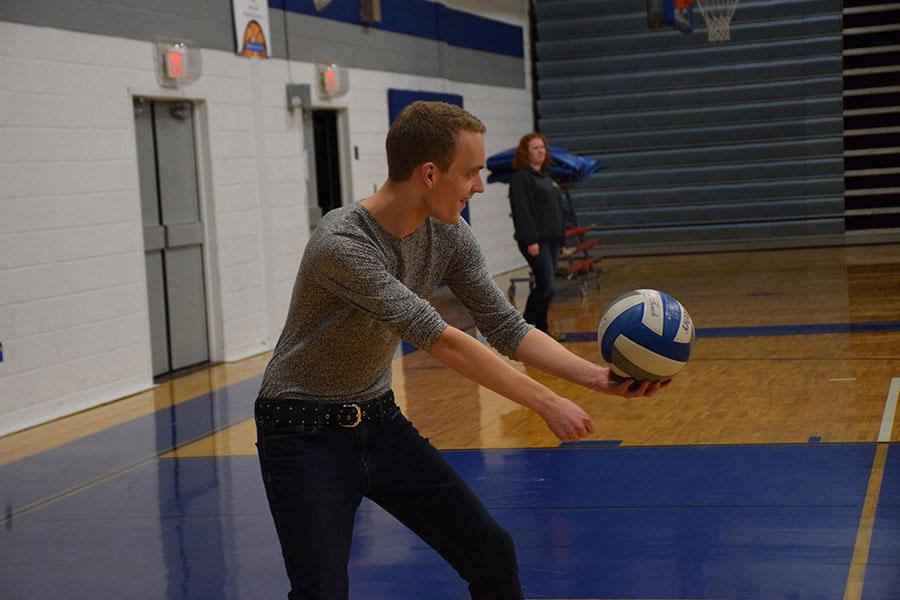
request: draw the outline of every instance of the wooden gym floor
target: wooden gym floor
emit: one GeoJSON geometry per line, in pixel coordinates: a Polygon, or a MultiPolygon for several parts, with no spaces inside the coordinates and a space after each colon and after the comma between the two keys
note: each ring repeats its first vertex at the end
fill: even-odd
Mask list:
{"type": "MultiPolygon", "coordinates": [[[[642,287],[661,289],[679,299],[691,313],[699,334],[691,361],[671,386],[650,400],[603,397],[528,368],[530,374],[586,407],[599,426],[592,440],[560,445],[534,414],[454,374],[422,352],[411,352],[394,360],[394,390],[406,415],[441,449],[515,538],[528,598],[897,599],[900,586],[900,427],[895,424],[900,380],[900,245],[603,259],[599,286],[590,282],[583,297],[576,282],[561,281],[550,319],[571,350],[597,362],[595,329],[605,305],[623,292],[642,287]]],[[[255,463],[252,404],[267,355],[170,380],[145,393],[0,439],[0,598],[269,598],[286,596],[286,581],[255,463]]],[[[465,586],[433,552],[368,502],[360,509],[351,567],[352,599],[465,599],[465,586]]],[[[456,306],[444,299],[440,310],[465,326],[456,306]]],[[[528,290],[519,284],[516,298],[521,308],[528,290]]],[[[518,271],[497,279],[503,290],[518,271]]]]}

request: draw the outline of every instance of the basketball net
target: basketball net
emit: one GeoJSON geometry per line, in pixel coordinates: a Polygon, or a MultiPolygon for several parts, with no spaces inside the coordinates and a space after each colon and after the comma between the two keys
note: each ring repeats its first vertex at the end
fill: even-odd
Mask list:
{"type": "Polygon", "coordinates": [[[739,0],[696,0],[708,29],[708,39],[712,42],[722,42],[730,40],[730,24],[739,0]]]}

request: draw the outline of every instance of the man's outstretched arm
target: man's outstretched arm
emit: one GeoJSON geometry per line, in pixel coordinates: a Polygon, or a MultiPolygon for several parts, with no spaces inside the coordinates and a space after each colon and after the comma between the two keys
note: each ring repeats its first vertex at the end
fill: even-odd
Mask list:
{"type": "Polygon", "coordinates": [[[574,441],[584,438],[595,430],[595,424],[591,418],[582,408],[516,369],[505,360],[471,336],[449,325],[440,335],[429,353],[439,361],[469,379],[537,412],[544,420],[553,433],[562,441],[574,441]]]}
{"type": "Polygon", "coordinates": [[[530,366],[594,390],[609,394],[626,397],[650,396],[668,383],[635,382],[629,379],[624,380],[612,373],[608,367],[600,366],[574,354],[548,335],[536,329],[532,329],[523,338],[516,351],[516,359],[530,366]]]}

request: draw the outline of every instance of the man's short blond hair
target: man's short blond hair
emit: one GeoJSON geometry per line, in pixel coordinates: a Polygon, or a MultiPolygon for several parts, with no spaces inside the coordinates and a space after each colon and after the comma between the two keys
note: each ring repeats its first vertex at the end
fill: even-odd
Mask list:
{"type": "Polygon", "coordinates": [[[412,174],[416,166],[428,162],[434,162],[441,171],[447,171],[453,161],[458,133],[463,130],[484,133],[486,129],[481,121],[460,107],[448,103],[440,102],[416,101],[406,107],[397,117],[391,126],[386,139],[386,148],[389,178],[397,182],[406,181],[412,174]]]}

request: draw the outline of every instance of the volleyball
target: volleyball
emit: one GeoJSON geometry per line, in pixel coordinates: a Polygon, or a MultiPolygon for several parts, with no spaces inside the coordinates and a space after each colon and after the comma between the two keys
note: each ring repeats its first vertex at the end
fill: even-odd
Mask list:
{"type": "Polygon", "coordinates": [[[603,359],[617,375],[642,381],[656,381],[669,379],[680,371],[689,359],[695,335],[693,323],[686,309],[674,298],[658,290],[640,289],[626,293],[614,300],[601,319],[598,330],[598,341],[603,359]]]}

